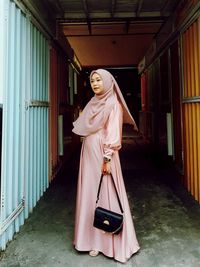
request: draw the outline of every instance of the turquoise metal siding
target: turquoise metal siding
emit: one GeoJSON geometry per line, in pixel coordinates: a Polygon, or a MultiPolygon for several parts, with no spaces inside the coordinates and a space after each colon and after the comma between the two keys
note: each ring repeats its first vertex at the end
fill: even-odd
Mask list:
{"type": "Polygon", "coordinates": [[[49,47],[48,42],[40,32],[31,22],[29,16],[27,16],[12,2],[7,0],[3,0],[5,4],[4,17],[7,29],[4,36],[6,41],[5,54],[5,64],[6,74],[4,80],[3,117],[2,158],[1,189],[0,230],[0,248],[5,249],[7,241],[11,240],[15,232],[19,231],[19,227],[23,224],[25,219],[31,211],[48,186],[48,130],[49,126],[48,115],[48,108],[49,51],[49,47]]]}
{"type": "Polygon", "coordinates": [[[26,189],[27,198],[28,204],[29,209],[26,210],[26,217],[29,211],[34,207],[42,194],[48,186],[48,59],[49,57],[48,46],[45,40],[40,32],[30,23],[30,36],[32,41],[31,46],[31,76],[32,76],[29,93],[27,94],[26,101],[26,122],[28,126],[27,137],[27,152],[29,155],[28,159],[29,163],[29,169],[27,169],[28,185],[26,189]]]}

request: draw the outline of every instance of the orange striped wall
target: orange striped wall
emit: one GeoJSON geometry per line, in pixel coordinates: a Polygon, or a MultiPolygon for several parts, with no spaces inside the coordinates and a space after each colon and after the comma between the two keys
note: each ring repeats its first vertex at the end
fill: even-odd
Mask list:
{"type": "Polygon", "coordinates": [[[198,19],[183,33],[182,40],[183,66],[183,97],[182,101],[183,117],[183,127],[184,155],[184,181],[185,185],[194,198],[200,203],[200,19],[198,19]]]}

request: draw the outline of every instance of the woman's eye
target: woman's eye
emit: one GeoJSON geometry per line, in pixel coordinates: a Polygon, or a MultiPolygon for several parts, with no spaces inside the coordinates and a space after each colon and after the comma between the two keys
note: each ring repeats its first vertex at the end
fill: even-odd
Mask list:
{"type": "Polygon", "coordinates": [[[100,79],[95,79],[95,80],[91,80],[90,82],[91,84],[95,82],[96,81],[96,82],[100,82],[102,80],[100,79]]]}

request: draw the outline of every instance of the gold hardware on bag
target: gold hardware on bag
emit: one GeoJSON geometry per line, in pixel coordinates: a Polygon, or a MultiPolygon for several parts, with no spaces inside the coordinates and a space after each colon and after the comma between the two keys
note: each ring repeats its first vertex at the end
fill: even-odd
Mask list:
{"type": "Polygon", "coordinates": [[[107,225],[111,225],[110,224],[108,220],[104,220],[103,223],[107,225]]]}

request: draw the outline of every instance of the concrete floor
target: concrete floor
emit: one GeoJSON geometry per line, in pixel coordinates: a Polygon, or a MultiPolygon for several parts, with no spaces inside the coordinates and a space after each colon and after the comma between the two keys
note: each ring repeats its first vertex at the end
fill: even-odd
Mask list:
{"type": "Polygon", "coordinates": [[[56,181],[54,181],[37,205],[34,211],[21,229],[20,233],[16,234],[13,241],[9,243],[6,251],[1,254],[0,266],[3,267],[55,267],[67,266],[72,267],[96,267],[100,266],[113,267],[120,266],[143,267],[200,267],[200,206],[192,200],[188,194],[180,185],[175,178],[175,172],[170,168],[165,165],[160,166],[156,166],[151,159],[151,154],[149,154],[139,138],[134,139],[126,138],[124,142],[120,155],[128,197],[133,216],[138,239],[141,247],[140,252],[134,256],[125,264],[121,264],[102,255],[95,258],[89,257],[87,253],[79,253],[75,251],[72,245],[74,222],[74,217],[77,177],[79,156],[66,166],[56,181]]]}

